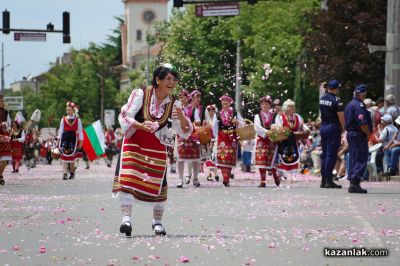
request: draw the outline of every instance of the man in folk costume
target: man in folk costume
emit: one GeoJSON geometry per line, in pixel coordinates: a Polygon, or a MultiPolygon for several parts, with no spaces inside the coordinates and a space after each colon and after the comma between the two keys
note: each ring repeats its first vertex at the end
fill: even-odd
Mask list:
{"type": "Polygon", "coordinates": [[[21,162],[23,155],[23,145],[25,141],[25,133],[18,121],[16,120],[12,122],[11,137],[11,145],[12,165],[13,169],[12,173],[18,173],[21,162]]]}
{"type": "MultiPolygon", "coordinates": [[[[177,162],[179,178],[180,180],[177,186],[178,188],[182,188],[183,184],[184,168],[184,163],[188,161],[188,168],[192,167],[193,173],[193,185],[199,188],[200,184],[198,177],[200,169],[201,151],[201,147],[198,134],[195,129],[190,138],[186,140],[178,136],[177,135],[178,164],[177,162]]],[[[200,104],[201,98],[201,94],[198,90],[194,90],[190,95],[191,101],[190,105],[184,110],[185,116],[189,118],[194,127],[201,126],[203,116],[203,112],[202,107],[200,104]]],[[[186,185],[190,183],[190,178],[185,181],[186,185]]]]}
{"type": "Polygon", "coordinates": [[[298,138],[295,133],[301,131],[310,131],[308,127],[303,123],[303,119],[299,114],[295,113],[295,104],[291,99],[284,101],[282,108],[282,112],[277,116],[275,120],[275,124],[282,126],[288,129],[292,133],[289,138],[283,141],[278,144],[278,152],[279,164],[278,168],[284,172],[293,173],[292,181],[297,181],[296,177],[299,164],[298,166],[300,157],[298,145],[298,138]]]}
{"type": "Polygon", "coordinates": [[[11,160],[11,146],[9,132],[10,134],[10,128],[11,120],[9,114],[9,113],[4,107],[4,96],[0,94],[0,185],[5,185],[5,180],[4,182],[3,174],[9,160],[11,160]]]}
{"type": "Polygon", "coordinates": [[[112,162],[114,154],[115,156],[116,151],[116,147],[117,139],[113,129],[111,128],[113,127],[109,127],[105,133],[105,143],[107,147],[105,150],[107,157],[107,166],[110,167],[111,167],[112,162]]]}
{"type": "Polygon", "coordinates": [[[271,109],[272,105],[272,100],[269,95],[261,98],[260,101],[261,109],[259,114],[255,115],[254,120],[254,124],[257,135],[257,139],[255,157],[255,164],[259,169],[260,177],[261,181],[259,187],[266,187],[266,176],[267,170],[271,171],[276,185],[278,188],[280,184],[280,179],[277,174],[277,170],[274,164],[274,159],[276,155],[277,151],[277,147],[275,143],[271,141],[267,135],[268,130],[270,130],[273,123],[274,123],[276,115],[271,109]]]}
{"type": "Polygon", "coordinates": [[[77,115],[77,107],[75,103],[71,102],[67,102],[66,106],[66,110],[67,116],[65,116],[61,119],[58,137],[59,143],[57,145],[60,151],[61,157],[61,161],[63,164],[63,180],[71,179],[75,178],[75,162],[80,155],[78,151],[82,148],[83,140],[84,138],[81,120],[77,115]]]}
{"type": "Polygon", "coordinates": [[[234,103],[233,99],[227,94],[224,94],[220,99],[222,107],[220,111],[217,114],[218,124],[218,135],[217,158],[217,162],[218,166],[221,170],[223,178],[223,185],[226,187],[230,186],[229,183],[229,179],[231,175],[232,168],[236,166],[238,144],[237,137],[235,130],[243,121],[241,115],[234,110],[230,105],[234,103]]]}
{"type": "Polygon", "coordinates": [[[182,111],[181,101],[176,101],[172,94],[178,79],[178,73],[171,64],[164,64],[154,70],[153,75],[152,86],[142,89],[133,90],[126,104],[122,107],[119,117],[119,122],[124,133],[124,139],[120,159],[117,165],[113,187],[113,191],[120,197],[122,216],[122,224],[119,231],[130,237],[132,229],[131,221],[132,207],[135,200],[153,203],[153,217],[152,230],[157,235],[165,235],[166,232],[162,224],[162,219],[168,190],[166,174],[167,170],[167,146],[173,146],[174,141],[172,131],[168,127],[168,122],[171,117],[172,129],[181,137],[187,139],[193,131],[193,127],[182,111]]]}

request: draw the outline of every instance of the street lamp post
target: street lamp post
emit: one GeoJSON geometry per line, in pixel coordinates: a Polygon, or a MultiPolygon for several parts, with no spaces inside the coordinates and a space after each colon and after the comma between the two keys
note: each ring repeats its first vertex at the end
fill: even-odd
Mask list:
{"type": "Polygon", "coordinates": [[[1,71],[1,86],[0,95],[3,95],[4,94],[5,84],[4,75],[4,71],[6,67],[10,66],[10,64],[4,65],[4,43],[2,43],[2,54],[1,71]]]}
{"type": "Polygon", "coordinates": [[[105,86],[105,79],[104,75],[102,75],[98,73],[96,73],[97,76],[100,80],[100,115],[101,123],[104,124],[104,98],[105,92],[104,94],[105,86]]]}
{"type": "Polygon", "coordinates": [[[385,97],[390,94],[396,95],[397,105],[400,101],[400,34],[400,25],[398,22],[400,18],[400,3],[395,0],[387,0],[387,24],[386,41],[386,45],[374,45],[368,44],[369,51],[370,53],[379,52],[386,52],[385,65],[385,86],[384,93],[385,97]]]}

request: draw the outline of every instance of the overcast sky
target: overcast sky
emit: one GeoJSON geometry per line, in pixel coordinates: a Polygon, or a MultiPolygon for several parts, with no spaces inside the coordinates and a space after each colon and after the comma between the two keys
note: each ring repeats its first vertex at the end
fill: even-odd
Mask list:
{"type": "Polygon", "coordinates": [[[6,89],[14,81],[21,80],[23,76],[33,75],[37,75],[48,70],[50,62],[55,62],[56,58],[60,56],[72,47],[76,49],[82,48],[86,48],[90,42],[101,43],[106,41],[106,35],[111,34],[111,30],[116,28],[118,24],[114,16],[119,16],[124,14],[124,6],[121,0],[0,0],[0,12],[6,9],[11,12],[11,28],[24,28],[45,29],[47,24],[50,22],[55,25],[55,29],[62,30],[62,13],[66,11],[70,12],[71,26],[71,44],[62,44],[62,33],[47,33],[47,42],[28,42],[14,41],[14,34],[5,35],[0,32],[0,42],[4,42],[5,52],[5,65],[10,64],[5,70],[5,79],[6,89]]]}

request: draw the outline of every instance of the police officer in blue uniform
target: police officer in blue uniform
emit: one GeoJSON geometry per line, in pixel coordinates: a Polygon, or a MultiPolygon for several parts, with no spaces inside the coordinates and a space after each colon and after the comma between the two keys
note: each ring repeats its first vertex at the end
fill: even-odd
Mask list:
{"type": "Polygon", "coordinates": [[[354,91],[354,96],[350,103],[345,107],[345,128],[347,132],[347,139],[349,146],[349,154],[350,162],[348,172],[348,178],[350,182],[350,185],[348,189],[349,193],[367,193],[366,189],[361,188],[360,183],[364,173],[365,172],[368,159],[368,140],[372,130],[372,120],[369,112],[366,108],[363,102],[366,97],[367,88],[365,84],[357,85],[354,91]]]}
{"type": "Polygon", "coordinates": [[[319,100],[319,106],[321,117],[321,125],[320,129],[322,150],[321,159],[321,188],[342,188],[342,186],[333,182],[333,175],[332,173],[336,163],[337,157],[341,142],[341,133],[344,128],[344,105],[336,95],[341,84],[336,80],[330,80],[327,85],[327,93],[319,100]]]}

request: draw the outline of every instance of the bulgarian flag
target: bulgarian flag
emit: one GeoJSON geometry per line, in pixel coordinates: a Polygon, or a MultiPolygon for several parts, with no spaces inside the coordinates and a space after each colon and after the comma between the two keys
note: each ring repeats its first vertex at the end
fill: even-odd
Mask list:
{"type": "Polygon", "coordinates": [[[100,120],[98,120],[85,128],[83,131],[84,134],[83,149],[86,153],[89,160],[91,160],[91,161],[96,159],[105,153],[105,139],[100,120]]]}

